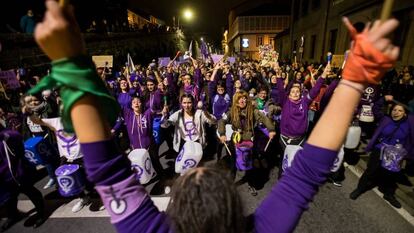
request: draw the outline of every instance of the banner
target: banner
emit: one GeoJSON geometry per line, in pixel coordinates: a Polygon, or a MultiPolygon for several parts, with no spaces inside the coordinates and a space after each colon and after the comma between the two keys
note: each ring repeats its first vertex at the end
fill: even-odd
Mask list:
{"type": "Polygon", "coordinates": [[[275,51],[272,45],[271,44],[267,44],[265,45],[261,45],[259,48],[259,56],[261,60],[261,66],[265,66],[271,64],[269,63],[274,63],[278,61],[279,53],[275,51]]]}
{"type": "Polygon", "coordinates": [[[13,70],[4,71],[0,71],[0,80],[6,90],[15,89],[21,88],[18,80],[17,79],[15,71],[12,69],[13,70]]]}
{"type": "Polygon", "coordinates": [[[159,57],[158,60],[158,66],[161,67],[165,67],[169,65],[167,64],[169,64],[171,60],[170,57],[159,57]]]}
{"type": "Polygon", "coordinates": [[[218,54],[212,54],[211,57],[214,63],[216,64],[217,63],[222,59],[224,55],[218,54]]]}
{"type": "Polygon", "coordinates": [[[333,67],[337,68],[341,67],[344,61],[345,57],[344,55],[340,54],[336,55],[334,55],[332,56],[331,67],[333,67]]]}
{"type": "Polygon", "coordinates": [[[105,67],[105,66],[109,68],[113,67],[113,56],[111,55],[94,55],[96,56],[92,56],[92,59],[98,69],[100,67],[105,67]]]}
{"type": "Polygon", "coordinates": [[[229,61],[232,66],[236,61],[236,58],[234,57],[228,57],[227,61],[228,59],[228,63],[229,61]]]}

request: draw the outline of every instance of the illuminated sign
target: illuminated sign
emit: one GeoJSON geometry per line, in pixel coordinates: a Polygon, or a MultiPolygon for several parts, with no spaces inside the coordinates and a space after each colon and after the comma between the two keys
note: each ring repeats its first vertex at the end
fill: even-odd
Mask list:
{"type": "Polygon", "coordinates": [[[248,48],[249,46],[249,39],[245,38],[243,39],[242,40],[242,47],[244,48],[248,48]]]}

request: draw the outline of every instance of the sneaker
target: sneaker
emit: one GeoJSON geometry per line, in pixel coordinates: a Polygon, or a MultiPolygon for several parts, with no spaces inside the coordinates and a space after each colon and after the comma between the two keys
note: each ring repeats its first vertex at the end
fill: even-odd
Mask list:
{"type": "Polygon", "coordinates": [[[104,205],[103,204],[99,207],[99,211],[102,211],[106,209],[104,205]]]}
{"type": "Polygon", "coordinates": [[[43,188],[44,189],[48,189],[54,186],[55,184],[55,180],[53,179],[49,179],[49,181],[47,183],[43,188]]]}
{"type": "Polygon", "coordinates": [[[350,196],[350,199],[355,200],[362,194],[358,189],[356,189],[350,194],[349,198],[350,196]]]}
{"type": "Polygon", "coordinates": [[[258,195],[257,190],[253,187],[252,186],[248,186],[248,189],[251,195],[253,196],[257,196],[258,195]]]}
{"type": "Polygon", "coordinates": [[[72,211],[74,213],[78,212],[84,207],[90,203],[90,200],[87,198],[80,198],[78,202],[73,206],[72,211]]]}
{"type": "Polygon", "coordinates": [[[332,183],[333,185],[338,187],[342,187],[342,183],[339,181],[332,181],[332,183]]]}
{"type": "Polygon", "coordinates": [[[384,195],[383,198],[389,202],[392,206],[398,209],[401,208],[401,203],[392,195],[384,195]]]}

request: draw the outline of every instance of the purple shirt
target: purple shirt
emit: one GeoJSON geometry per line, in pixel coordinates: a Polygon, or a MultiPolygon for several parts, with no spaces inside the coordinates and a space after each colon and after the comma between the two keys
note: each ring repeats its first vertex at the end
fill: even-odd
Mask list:
{"type": "Polygon", "coordinates": [[[308,112],[309,106],[314,98],[318,95],[320,89],[324,81],[324,78],[319,78],[314,86],[310,91],[308,95],[303,96],[300,100],[296,101],[295,102],[289,99],[288,94],[285,90],[283,86],[283,79],[279,78],[277,81],[278,89],[280,93],[280,101],[282,104],[282,116],[280,125],[281,129],[281,134],[285,136],[298,137],[303,136],[306,132],[308,125],[308,112]]]}
{"type": "MultiPolygon", "coordinates": [[[[262,233],[273,232],[292,232],[295,228],[302,214],[308,207],[308,203],[313,200],[313,196],[318,192],[318,187],[324,183],[332,165],[337,156],[337,152],[313,146],[309,144],[305,144],[304,149],[297,154],[291,168],[286,171],[284,176],[273,188],[266,198],[255,212],[255,224],[256,232],[262,233]]],[[[101,142],[81,144],[85,158],[85,165],[89,180],[99,185],[104,185],[109,186],[120,182],[131,176],[130,163],[126,157],[117,155],[114,148],[112,141],[105,141],[101,142]]],[[[139,207],[130,215],[121,221],[114,224],[118,232],[126,233],[133,232],[173,232],[169,218],[165,213],[159,211],[148,196],[147,196],[139,207]]]]}
{"type": "Polygon", "coordinates": [[[128,93],[121,93],[123,92],[119,93],[118,97],[117,98],[118,103],[120,104],[121,108],[126,108],[130,107],[131,101],[132,101],[132,97],[131,97],[130,93],[126,92],[128,93]]]}
{"type": "Polygon", "coordinates": [[[124,108],[123,113],[130,142],[132,148],[135,149],[141,148],[148,149],[152,141],[153,135],[152,127],[153,119],[153,115],[149,109],[144,113],[137,116],[134,111],[128,108],[124,108]]]}

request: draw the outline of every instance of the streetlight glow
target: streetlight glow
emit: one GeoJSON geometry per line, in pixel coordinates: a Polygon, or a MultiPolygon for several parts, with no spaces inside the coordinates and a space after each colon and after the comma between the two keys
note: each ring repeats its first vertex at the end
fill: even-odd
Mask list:
{"type": "Polygon", "coordinates": [[[193,15],[193,13],[190,9],[186,9],[184,12],[184,18],[186,18],[188,20],[192,19],[193,15]]]}

